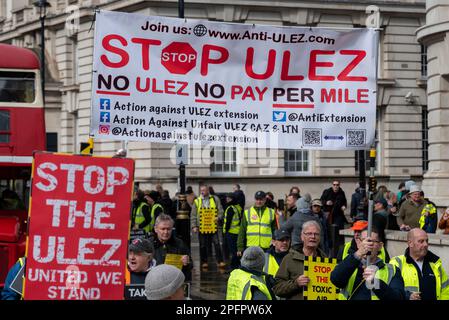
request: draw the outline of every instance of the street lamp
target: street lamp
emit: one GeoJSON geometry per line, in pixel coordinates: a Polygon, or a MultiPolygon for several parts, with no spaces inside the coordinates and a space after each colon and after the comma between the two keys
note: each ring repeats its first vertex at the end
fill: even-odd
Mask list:
{"type": "Polygon", "coordinates": [[[33,3],[34,6],[39,8],[39,14],[41,25],[41,64],[40,68],[41,72],[41,79],[42,95],[43,103],[45,106],[45,35],[44,37],[45,29],[45,20],[47,11],[47,7],[51,6],[49,2],[45,0],[38,0],[33,3]]]}

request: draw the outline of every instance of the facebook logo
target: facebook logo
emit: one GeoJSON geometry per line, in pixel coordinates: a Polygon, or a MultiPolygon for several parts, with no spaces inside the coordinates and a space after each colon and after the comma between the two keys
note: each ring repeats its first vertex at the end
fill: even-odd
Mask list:
{"type": "Polygon", "coordinates": [[[110,110],[110,99],[100,99],[100,109],[103,110],[110,110]]]}
{"type": "Polygon", "coordinates": [[[275,122],[285,122],[286,120],[286,112],[284,111],[273,111],[273,116],[272,120],[275,122]]]}
{"type": "Polygon", "coordinates": [[[110,121],[110,113],[108,112],[100,112],[100,122],[105,123],[109,123],[110,121]]]}

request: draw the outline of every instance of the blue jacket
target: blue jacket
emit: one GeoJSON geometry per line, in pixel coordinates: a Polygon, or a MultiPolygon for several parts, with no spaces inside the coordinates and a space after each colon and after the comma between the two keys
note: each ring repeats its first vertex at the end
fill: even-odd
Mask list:
{"type": "MultiPolygon", "coordinates": [[[[1,300],[20,300],[21,296],[14,291],[10,289],[10,287],[17,274],[18,274],[22,266],[21,265],[20,261],[18,260],[9,271],[6,278],[5,282],[4,287],[1,293],[1,300]]],[[[21,258],[19,259],[24,259],[24,263],[26,263],[26,258],[21,258]]]]}
{"type": "MultiPolygon", "coordinates": [[[[331,281],[337,288],[345,289],[353,272],[357,270],[357,274],[355,279],[353,296],[352,296],[351,300],[371,300],[371,294],[367,286],[363,284],[358,287],[358,285],[363,281],[363,267],[361,261],[356,258],[353,253],[348,255],[345,259],[338,264],[331,273],[331,281]]],[[[389,285],[382,281],[380,281],[380,287],[372,290],[380,300],[405,300],[405,294],[403,279],[399,270],[397,270],[389,285]]],[[[380,269],[386,266],[383,260],[378,260],[376,266],[380,269]]]]}

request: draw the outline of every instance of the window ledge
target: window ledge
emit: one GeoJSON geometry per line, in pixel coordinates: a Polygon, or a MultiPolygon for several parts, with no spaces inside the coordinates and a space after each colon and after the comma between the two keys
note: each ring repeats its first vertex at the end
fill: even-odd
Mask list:
{"type": "Polygon", "coordinates": [[[390,87],[394,86],[396,84],[396,80],[391,78],[379,78],[378,80],[377,78],[377,83],[379,86],[390,87]]]}
{"type": "Polygon", "coordinates": [[[427,76],[423,76],[420,78],[416,79],[416,82],[418,86],[423,88],[427,87],[427,76]]]}

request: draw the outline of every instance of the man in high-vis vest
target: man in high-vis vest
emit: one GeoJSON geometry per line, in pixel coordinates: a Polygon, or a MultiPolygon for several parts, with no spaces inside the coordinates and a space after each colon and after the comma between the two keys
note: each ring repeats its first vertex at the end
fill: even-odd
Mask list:
{"type": "Polygon", "coordinates": [[[396,266],[401,273],[404,280],[406,299],[413,300],[449,300],[449,281],[446,272],[442,266],[442,262],[439,257],[428,250],[428,236],[426,232],[418,228],[414,228],[408,232],[407,239],[409,243],[404,255],[394,257],[390,260],[390,264],[396,266]]]}
{"type": "Polygon", "coordinates": [[[150,209],[148,204],[144,198],[144,192],[141,190],[137,190],[134,194],[132,214],[132,230],[143,230],[147,233],[151,232],[150,231],[150,226],[151,220],[150,209]]]}
{"type": "Polygon", "coordinates": [[[287,230],[279,229],[274,232],[274,237],[272,240],[272,245],[269,250],[265,254],[265,263],[263,271],[268,274],[274,277],[276,274],[283,259],[288,253],[290,248],[291,238],[290,234],[287,230]]]}
{"type": "Polygon", "coordinates": [[[218,197],[210,194],[208,185],[202,185],[200,188],[200,196],[195,199],[193,205],[191,213],[191,225],[193,233],[199,233],[200,254],[201,266],[204,269],[208,268],[208,252],[212,252],[209,250],[211,243],[214,246],[217,264],[219,268],[224,268],[226,265],[223,260],[220,241],[218,235],[218,225],[219,221],[222,221],[223,211],[221,203],[218,197]],[[215,210],[213,219],[206,219],[207,212],[210,212],[210,209],[215,210]]]}
{"type": "Polygon", "coordinates": [[[259,247],[248,247],[244,252],[241,261],[241,267],[232,271],[228,280],[227,287],[226,300],[275,300],[274,295],[265,280],[265,275],[262,270],[265,262],[264,251],[259,247]]]}
{"type": "Polygon", "coordinates": [[[262,190],[255,193],[255,204],[249,209],[245,210],[243,215],[237,243],[238,254],[240,257],[246,247],[254,246],[258,246],[265,251],[269,249],[274,231],[276,230],[276,219],[274,210],[267,207],[266,204],[266,194],[262,190]]]}
{"type": "Polygon", "coordinates": [[[156,191],[152,191],[146,190],[144,192],[145,196],[144,197],[146,201],[150,207],[150,215],[149,232],[152,232],[154,228],[155,220],[159,215],[164,213],[164,211],[163,207],[159,202],[160,198],[160,194],[156,191]]]}
{"type": "Polygon", "coordinates": [[[227,193],[226,198],[227,206],[224,213],[223,233],[227,246],[229,252],[231,256],[231,263],[230,265],[231,269],[235,269],[239,267],[240,263],[237,254],[237,242],[242,216],[242,208],[237,202],[235,193],[227,193]]]}
{"type": "MultiPolygon", "coordinates": [[[[353,239],[350,241],[345,243],[340,249],[337,256],[337,260],[341,261],[345,259],[349,254],[353,254],[359,247],[361,242],[360,239],[362,231],[367,230],[368,225],[368,221],[363,220],[359,220],[354,222],[353,226],[351,228],[354,233],[353,239]]],[[[390,258],[386,248],[382,246],[378,254],[381,259],[385,262],[389,262],[390,258]]]]}
{"type": "Polygon", "coordinates": [[[347,255],[345,259],[338,264],[331,273],[331,281],[336,287],[340,288],[339,300],[401,300],[405,299],[404,283],[400,271],[393,266],[383,261],[378,255],[383,245],[383,242],[374,226],[369,238],[366,230],[362,231],[360,238],[360,242],[357,251],[347,255]],[[369,264],[366,268],[366,261],[369,256],[369,264]]]}

